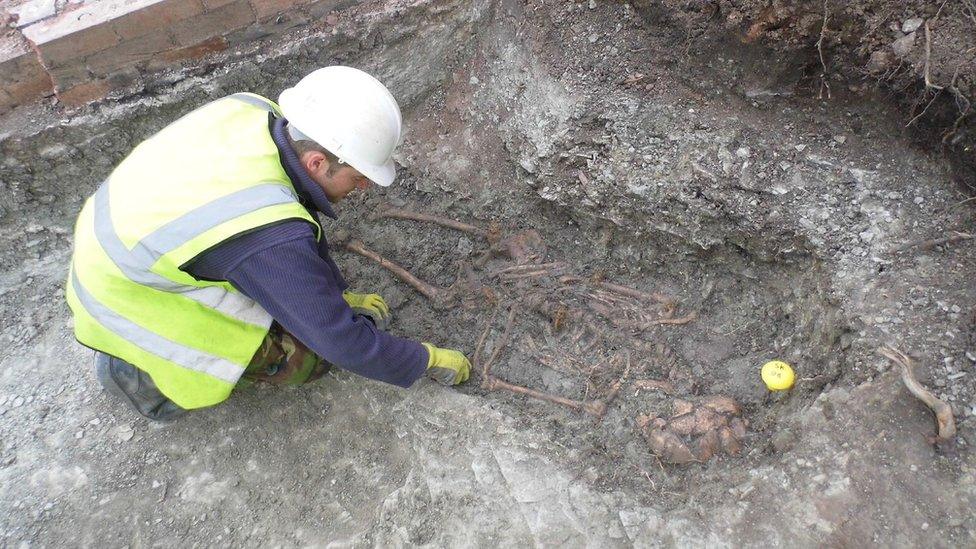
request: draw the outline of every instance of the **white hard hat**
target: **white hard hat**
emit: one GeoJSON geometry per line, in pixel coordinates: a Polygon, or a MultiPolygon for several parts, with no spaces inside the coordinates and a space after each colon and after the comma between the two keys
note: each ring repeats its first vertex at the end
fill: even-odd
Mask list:
{"type": "Polygon", "coordinates": [[[282,92],[278,102],[284,117],[298,130],[380,186],[389,186],[395,178],[395,169],[392,155],[401,138],[402,122],[400,110],[394,97],[382,83],[363,71],[348,66],[331,66],[316,70],[301,79],[295,86],[282,92]]]}

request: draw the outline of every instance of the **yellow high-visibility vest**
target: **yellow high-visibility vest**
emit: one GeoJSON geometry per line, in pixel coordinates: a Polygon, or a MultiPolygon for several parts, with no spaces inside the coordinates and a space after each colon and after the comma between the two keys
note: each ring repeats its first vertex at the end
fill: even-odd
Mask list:
{"type": "Polygon", "coordinates": [[[276,104],[255,94],[235,94],[200,107],[137,146],[86,202],[76,223],[73,258],[67,284],[67,299],[74,315],[75,336],[82,344],[122,359],[149,374],[161,392],[182,408],[193,409],[216,404],[226,400],[267,333],[273,319],[258,303],[238,292],[229,283],[198,280],[180,269],[204,252],[243,233],[287,219],[302,219],[312,224],[321,238],[319,222],[300,204],[295,190],[284,169],[269,129],[269,111],[281,115],[276,104]]]}

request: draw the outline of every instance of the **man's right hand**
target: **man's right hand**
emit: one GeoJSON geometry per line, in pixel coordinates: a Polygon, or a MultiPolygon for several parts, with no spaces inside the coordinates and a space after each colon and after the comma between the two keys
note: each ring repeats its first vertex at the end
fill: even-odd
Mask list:
{"type": "Polygon", "coordinates": [[[456,385],[465,381],[469,378],[471,365],[469,360],[460,352],[455,350],[439,348],[425,342],[424,347],[428,350],[429,358],[426,372],[429,377],[444,385],[456,385]]]}

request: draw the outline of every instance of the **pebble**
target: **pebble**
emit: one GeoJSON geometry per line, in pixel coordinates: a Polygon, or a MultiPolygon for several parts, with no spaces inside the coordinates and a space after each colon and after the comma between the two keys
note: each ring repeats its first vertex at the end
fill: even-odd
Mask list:
{"type": "Polygon", "coordinates": [[[599,35],[595,33],[589,35],[588,40],[590,43],[594,43],[599,39],[599,35]]]}
{"type": "Polygon", "coordinates": [[[123,442],[127,442],[133,438],[134,432],[132,426],[128,425],[123,425],[119,427],[118,426],[116,435],[119,440],[123,442]]]}
{"type": "Polygon", "coordinates": [[[834,135],[833,138],[834,141],[839,144],[842,145],[846,142],[847,138],[846,136],[842,135],[834,135]]]}
{"type": "Polygon", "coordinates": [[[736,150],[735,154],[740,158],[749,158],[751,155],[751,150],[747,147],[740,147],[736,150]]]}
{"type": "Polygon", "coordinates": [[[14,399],[12,403],[15,408],[21,407],[24,403],[25,401],[26,400],[22,397],[19,396],[14,399]]]}
{"type": "Polygon", "coordinates": [[[913,201],[915,204],[920,205],[924,203],[925,201],[924,197],[920,196],[916,196],[913,201]]]}
{"type": "Polygon", "coordinates": [[[799,152],[803,152],[806,148],[807,146],[804,144],[799,144],[794,146],[795,150],[799,152]]]}
{"type": "Polygon", "coordinates": [[[75,433],[75,437],[76,439],[80,439],[83,438],[84,434],[84,430],[80,430],[75,433]]]}
{"type": "Polygon", "coordinates": [[[596,1],[594,0],[589,0],[588,6],[590,10],[592,10],[596,8],[596,1]]]}
{"type": "Polygon", "coordinates": [[[476,76],[471,76],[469,80],[469,82],[471,85],[475,85],[479,84],[480,81],[479,80],[476,76]]]}
{"type": "Polygon", "coordinates": [[[464,237],[460,237],[458,241],[457,248],[458,254],[462,256],[467,256],[471,254],[473,250],[473,244],[470,239],[464,237]]]}
{"type": "Polygon", "coordinates": [[[909,34],[893,42],[891,46],[896,56],[903,58],[909,54],[915,45],[915,33],[909,33],[909,34]]]}
{"type": "Polygon", "coordinates": [[[922,531],[923,530],[927,530],[929,527],[929,523],[925,522],[923,522],[921,526],[922,531]]]}
{"type": "Polygon", "coordinates": [[[905,33],[911,33],[915,31],[921,27],[924,22],[923,18],[911,18],[905,21],[904,21],[901,27],[901,31],[905,33]]]}

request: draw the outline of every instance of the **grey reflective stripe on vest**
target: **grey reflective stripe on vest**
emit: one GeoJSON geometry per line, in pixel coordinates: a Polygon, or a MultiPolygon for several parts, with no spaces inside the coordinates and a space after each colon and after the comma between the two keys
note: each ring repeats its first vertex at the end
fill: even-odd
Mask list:
{"type": "Polygon", "coordinates": [[[158,228],[135,245],[132,251],[151,259],[150,265],[154,264],[161,256],[174,250],[207,231],[233,219],[266,207],[299,201],[297,196],[288,188],[283,185],[274,183],[264,183],[235,192],[203,205],[158,228]]]}
{"type": "Polygon", "coordinates": [[[92,296],[80,282],[76,274],[72,268],[71,283],[79,301],[89,314],[110,331],[147,352],[188,369],[204,373],[229,383],[236,383],[244,372],[244,368],[225,359],[176,343],[146,329],[123,317],[105,306],[92,296]]]}
{"type": "Polygon", "coordinates": [[[277,112],[270,102],[256,95],[245,93],[236,93],[226,97],[241,101],[260,108],[269,112],[277,112]]]}
{"type": "Polygon", "coordinates": [[[259,304],[246,296],[214,286],[200,287],[182,284],[164,277],[150,270],[160,257],[213,228],[242,215],[267,207],[297,201],[292,191],[283,185],[268,183],[241,190],[201,206],[166,224],[141,240],[130,250],[119,237],[112,222],[109,195],[109,182],[104,182],[93,196],[93,214],[96,237],[105,252],[127,278],[136,283],[173,293],[178,293],[235,319],[263,327],[271,326],[272,318],[259,304]]]}

